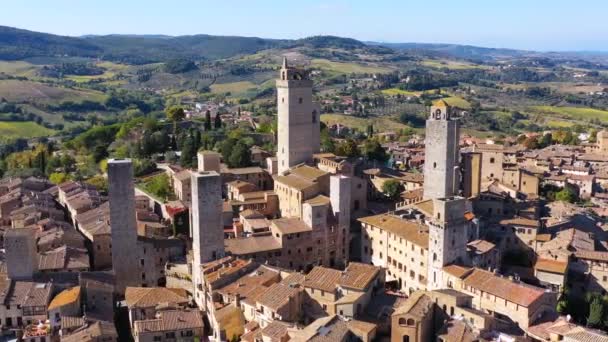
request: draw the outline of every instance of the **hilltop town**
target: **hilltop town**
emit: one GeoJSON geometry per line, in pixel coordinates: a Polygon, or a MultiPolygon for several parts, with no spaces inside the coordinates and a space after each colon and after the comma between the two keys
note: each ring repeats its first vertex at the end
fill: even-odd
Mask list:
{"type": "MultiPolygon", "coordinates": [[[[344,124],[323,124],[321,115],[329,104],[315,102],[314,75],[285,57],[275,74],[276,128],[250,134],[238,125],[262,125],[240,108],[221,115],[215,102],[166,109],[170,121],[165,130],[142,120],[94,128],[57,148],[46,142],[7,157],[14,164],[28,164],[27,169],[50,169],[53,176],[8,174],[0,182],[0,228],[3,232],[0,275],[0,323],[3,333],[27,341],[315,341],[608,341],[608,241],[608,131],[597,124],[592,134],[568,130],[522,131],[508,136],[480,137],[460,131],[464,121],[470,120],[472,109],[458,101],[439,96],[428,104],[421,129],[407,135],[370,126],[358,141],[344,124]],[[75,160],[70,151],[88,147],[104,161],[102,174],[84,178],[81,172],[88,159],[75,160]],[[132,153],[163,158],[149,165],[127,157],[132,153]],[[231,125],[234,129],[212,138],[200,134],[231,125]],[[197,115],[203,117],[204,128],[193,124],[197,115]],[[129,138],[137,147],[126,147],[121,141],[129,138]]],[[[344,97],[340,100],[347,110],[365,110],[356,99],[344,97]]]]}

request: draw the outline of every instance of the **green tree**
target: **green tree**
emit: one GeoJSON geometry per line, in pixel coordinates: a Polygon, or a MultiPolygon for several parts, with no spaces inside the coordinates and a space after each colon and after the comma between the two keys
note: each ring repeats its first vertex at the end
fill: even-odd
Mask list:
{"type": "Polygon", "coordinates": [[[570,187],[566,186],[564,188],[555,194],[555,198],[557,201],[561,201],[565,202],[574,203],[578,201],[578,196],[570,187]]]}
{"type": "Polygon", "coordinates": [[[385,150],[377,140],[372,139],[366,141],[363,148],[363,156],[370,160],[375,160],[381,162],[386,162],[389,158],[389,157],[385,150]]]}
{"type": "Polygon", "coordinates": [[[55,185],[61,184],[69,180],[69,175],[65,173],[59,172],[54,172],[49,175],[49,181],[54,184],[57,184],[55,185]]]}
{"type": "Polygon", "coordinates": [[[522,145],[527,149],[531,150],[533,149],[537,149],[538,147],[538,140],[534,137],[529,137],[524,140],[522,145]]]}
{"type": "Polygon", "coordinates": [[[336,154],[340,156],[349,157],[357,157],[361,154],[360,153],[357,143],[352,139],[347,139],[347,140],[339,144],[336,149],[336,154]]]}
{"type": "Polygon", "coordinates": [[[590,327],[597,328],[601,328],[603,324],[603,318],[605,310],[605,304],[600,296],[596,296],[591,302],[589,308],[589,315],[587,319],[587,323],[590,327]]]}
{"type": "Polygon", "coordinates": [[[232,149],[231,153],[228,159],[228,164],[230,168],[245,167],[251,165],[251,152],[248,146],[244,142],[239,141],[232,149]]]}
{"type": "Polygon", "coordinates": [[[167,119],[173,122],[173,136],[176,136],[177,130],[177,123],[181,121],[185,118],[185,113],[183,108],[179,106],[170,106],[166,111],[166,113],[167,119]]]}
{"type": "Polygon", "coordinates": [[[401,185],[399,181],[397,180],[392,179],[384,182],[382,186],[382,191],[384,195],[390,199],[394,200],[398,198],[401,192],[401,185]]]}
{"type": "Polygon", "coordinates": [[[205,114],[205,118],[204,127],[205,131],[210,131],[212,127],[211,118],[211,114],[209,110],[207,110],[205,114]]]}
{"type": "Polygon", "coordinates": [[[214,127],[217,131],[218,130],[222,128],[222,123],[221,118],[219,114],[220,113],[217,113],[214,120],[214,127]]]}
{"type": "Polygon", "coordinates": [[[180,160],[180,164],[185,167],[189,167],[192,166],[195,157],[198,150],[195,145],[193,137],[189,135],[184,141],[181,152],[180,160]]]}

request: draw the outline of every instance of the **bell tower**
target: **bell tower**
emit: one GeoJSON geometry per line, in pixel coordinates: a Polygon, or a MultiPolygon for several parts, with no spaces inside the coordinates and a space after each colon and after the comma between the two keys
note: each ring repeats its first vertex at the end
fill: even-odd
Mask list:
{"type": "Polygon", "coordinates": [[[289,67],[284,57],[279,77],[276,82],[277,92],[278,134],[277,150],[278,172],[281,173],[298,164],[312,160],[312,155],[320,150],[320,113],[312,104],[312,91],[313,83],[306,72],[293,67],[289,67]]]}
{"type": "Polygon", "coordinates": [[[458,178],[459,152],[459,125],[458,121],[452,119],[453,114],[453,110],[444,100],[439,100],[432,105],[430,115],[426,122],[425,152],[424,175],[424,199],[446,198],[455,195],[457,191],[458,178]]]}

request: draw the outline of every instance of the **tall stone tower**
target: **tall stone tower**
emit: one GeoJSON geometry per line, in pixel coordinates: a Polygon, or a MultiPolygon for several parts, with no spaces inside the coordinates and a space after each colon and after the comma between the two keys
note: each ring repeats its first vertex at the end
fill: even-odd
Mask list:
{"type": "MultiPolygon", "coordinates": [[[[192,191],[192,218],[193,260],[192,269],[194,286],[197,287],[202,284],[200,266],[204,263],[215,260],[224,256],[224,241],[222,217],[222,200],[221,177],[216,171],[203,171],[201,172],[193,172],[191,177],[192,191]]],[[[195,299],[199,304],[205,298],[198,298],[201,293],[195,290],[197,294],[195,299]]]]}
{"type": "Polygon", "coordinates": [[[108,186],[110,214],[112,264],[115,277],[116,291],[121,294],[124,293],[126,287],[131,286],[137,286],[141,285],[141,277],[139,264],[136,256],[137,238],[136,218],[135,205],[132,163],[130,159],[110,159],[108,162],[108,186]]]}
{"type": "Polygon", "coordinates": [[[465,198],[456,196],[459,180],[459,122],[452,119],[453,110],[445,101],[439,100],[432,105],[430,116],[426,123],[424,182],[424,198],[433,201],[433,216],[425,219],[429,229],[429,243],[427,285],[428,291],[444,287],[443,272],[442,268],[452,263],[460,263],[465,261],[469,222],[464,218],[467,205],[465,198]]]}
{"type": "Polygon", "coordinates": [[[320,113],[312,104],[312,82],[304,71],[288,66],[285,57],[280,72],[280,78],[276,81],[277,91],[278,135],[277,153],[278,167],[278,172],[281,173],[298,164],[312,160],[312,154],[320,151],[320,113]]]}
{"type": "Polygon", "coordinates": [[[34,273],[38,271],[38,266],[39,259],[37,251],[36,234],[35,229],[27,228],[15,228],[8,229],[4,235],[4,241],[7,273],[8,279],[19,280],[29,280],[33,278],[34,273]]]}
{"type": "Polygon", "coordinates": [[[337,221],[337,235],[335,240],[337,248],[336,253],[336,261],[341,266],[346,266],[349,259],[351,210],[351,178],[343,175],[332,175],[330,178],[330,197],[331,207],[334,219],[337,221]]]}
{"type": "Polygon", "coordinates": [[[599,132],[598,132],[596,137],[598,148],[598,153],[604,154],[608,154],[608,130],[603,130],[599,132]]]}
{"type": "Polygon", "coordinates": [[[426,123],[425,153],[424,176],[424,199],[443,198],[453,196],[456,192],[458,182],[459,144],[459,125],[458,121],[452,119],[453,111],[451,107],[443,100],[439,100],[432,105],[431,110],[431,114],[426,123]]]}

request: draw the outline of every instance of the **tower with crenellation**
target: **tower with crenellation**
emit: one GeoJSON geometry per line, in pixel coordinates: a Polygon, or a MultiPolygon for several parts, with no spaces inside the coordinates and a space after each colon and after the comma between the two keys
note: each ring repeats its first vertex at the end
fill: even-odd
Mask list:
{"type": "Polygon", "coordinates": [[[278,132],[277,150],[278,172],[281,173],[296,165],[312,161],[313,153],[320,152],[320,114],[313,104],[312,99],[313,82],[305,71],[287,65],[287,59],[284,58],[279,77],[276,82],[277,92],[278,132]]]}
{"type": "Polygon", "coordinates": [[[427,289],[431,290],[443,287],[443,267],[453,263],[463,263],[466,259],[466,250],[470,232],[471,222],[464,216],[467,209],[467,203],[465,198],[456,196],[459,182],[459,123],[455,116],[454,110],[442,99],[433,104],[430,115],[426,123],[424,182],[424,199],[432,203],[432,216],[425,218],[426,223],[429,228],[429,246],[427,274],[427,289]]]}

